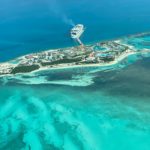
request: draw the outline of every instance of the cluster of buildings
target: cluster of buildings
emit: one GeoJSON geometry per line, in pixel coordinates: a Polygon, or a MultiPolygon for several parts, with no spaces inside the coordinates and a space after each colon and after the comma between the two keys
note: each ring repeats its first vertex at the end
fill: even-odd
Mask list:
{"type": "Polygon", "coordinates": [[[102,63],[111,61],[115,60],[115,58],[122,54],[130,51],[130,49],[127,45],[121,44],[117,42],[113,41],[109,41],[107,42],[103,42],[95,44],[92,46],[93,54],[94,58],[93,56],[93,61],[95,61],[97,63],[102,63]]]}
{"type": "Polygon", "coordinates": [[[41,64],[43,62],[49,62],[58,60],[63,58],[65,56],[59,51],[61,50],[53,50],[51,51],[47,51],[39,53],[36,53],[24,56],[20,62],[19,66],[20,65],[26,65],[41,64]]]}
{"type": "Polygon", "coordinates": [[[80,49],[80,47],[70,47],[72,48],[67,48],[54,50],[46,51],[38,53],[36,53],[24,56],[20,61],[19,65],[21,65],[19,66],[25,65],[23,66],[36,64],[41,65],[43,63],[47,63],[54,62],[60,60],[65,60],[63,59],[69,60],[77,58],[81,58],[81,59],[85,57],[87,53],[91,52],[91,48],[89,52],[89,49],[86,51],[80,49]]]}
{"type": "Polygon", "coordinates": [[[15,67],[15,65],[7,63],[2,63],[4,64],[0,64],[0,75],[6,74],[10,74],[15,67]]]}

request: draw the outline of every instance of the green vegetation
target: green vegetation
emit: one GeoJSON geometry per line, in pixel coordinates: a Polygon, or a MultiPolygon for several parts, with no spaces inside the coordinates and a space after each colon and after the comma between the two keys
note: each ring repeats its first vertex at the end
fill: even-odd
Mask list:
{"type": "Polygon", "coordinates": [[[101,58],[101,60],[105,61],[103,62],[108,62],[116,60],[115,59],[115,57],[104,57],[106,58],[101,58]]]}
{"type": "Polygon", "coordinates": [[[72,59],[66,59],[58,60],[51,62],[42,62],[41,64],[42,66],[53,65],[63,64],[68,63],[73,63],[78,62],[82,60],[81,56],[80,58],[72,59]]]}
{"type": "Polygon", "coordinates": [[[33,71],[38,69],[41,67],[38,65],[32,65],[30,66],[18,66],[13,69],[11,73],[13,74],[20,73],[25,73],[33,71]]]}

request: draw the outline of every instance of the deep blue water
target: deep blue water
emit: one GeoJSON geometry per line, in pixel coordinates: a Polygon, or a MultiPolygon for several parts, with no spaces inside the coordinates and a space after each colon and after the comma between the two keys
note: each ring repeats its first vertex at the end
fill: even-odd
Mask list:
{"type": "Polygon", "coordinates": [[[3,1],[0,1],[0,61],[5,61],[24,54],[37,51],[54,48],[58,48],[67,46],[76,45],[70,38],[69,32],[71,27],[71,22],[78,23],[83,23],[86,27],[86,31],[82,38],[82,40],[86,43],[109,39],[116,38],[130,34],[148,31],[150,30],[149,24],[150,24],[149,16],[150,12],[149,5],[150,5],[150,1],[146,0],[121,0],[91,0],[74,1],[66,0],[24,0],[7,0],[3,1]]]}

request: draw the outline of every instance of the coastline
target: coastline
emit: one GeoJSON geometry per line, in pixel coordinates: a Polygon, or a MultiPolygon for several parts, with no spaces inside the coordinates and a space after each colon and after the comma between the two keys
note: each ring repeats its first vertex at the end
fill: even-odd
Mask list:
{"type": "MultiPolygon", "coordinates": [[[[128,57],[128,56],[133,55],[139,52],[133,51],[135,52],[130,52],[122,54],[121,56],[115,59],[115,60],[108,63],[98,64],[97,63],[93,64],[76,65],[72,65],[70,64],[66,65],[62,64],[51,67],[49,66],[45,67],[41,67],[38,69],[30,72],[24,73],[16,73],[19,75],[31,73],[36,73],[41,71],[50,70],[55,70],[70,69],[76,68],[80,68],[84,67],[82,68],[91,67],[105,67],[109,66],[108,67],[116,64],[128,57]]],[[[15,76],[15,74],[4,74],[6,75],[1,75],[0,77],[9,76],[15,76]]],[[[8,62],[7,64],[9,64],[8,62]]]]}
{"type": "MultiPolygon", "coordinates": [[[[77,65],[68,65],[68,66],[61,64],[56,66],[50,67],[51,66],[43,67],[42,67],[38,69],[31,72],[34,73],[41,71],[48,70],[56,70],[67,69],[80,68],[84,67],[82,68],[89,67],[105,67],[114,65],[118,63],[126,58],[131,55],[133,55],[139,52],[128,52],[130,53],[126,53],[117,58],[116,60],[108,63],[100,64],[91,64],[77,65]]],[[[17,73],[20,74],[25,74],[23,73],[17,73]]]]}
{"type": "MultiPolygon", "coordinates": [[[[68,65],[68,66],[61,64],[56,66],[50,67],[51,66],[43,67],[42,67],[38,69],[31,72],[29,73],[35,73],[40,71],[49,70],[56,70],[67,69],[80,68],[84,67],[82,68],[91,67],[105,67],[109,66],[108,67],[116,64],[123,60],[129,56],[134,55],[140,53],[145,53],[146,50],[146,54],[149,50],[150,53],[150,50],[146,49],[145,50],[145,51],[141,52],[135,51],[122,54],[120,57],[116,58],[117,59],[113,61],[108,63],[100,64],[92,64],[76,65],[68,65]]],[[[23,73],[17,73],[20,74],[25,74],[23,73]]],[[[10,75],[12,75],[11,73],[10,75]]]]}

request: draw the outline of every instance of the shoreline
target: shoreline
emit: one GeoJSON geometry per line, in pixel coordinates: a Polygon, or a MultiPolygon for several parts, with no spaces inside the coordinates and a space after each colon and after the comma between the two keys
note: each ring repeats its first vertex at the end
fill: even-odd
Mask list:
{"type": "Polygon", "coordinates": [[[82,68],[91,67],[105,67],[114,65],[118,63],[126,58],[131,55],[137,54],[139,52],[133,51],[132,52],[128,52],[127,54],[127,52],[123,54],[117,58],[115,58],[117,59],[108,63],[100,64],[97,63],[93,64],[76,65],[71,65],[65,66],[67,65],[61,64],[56,66],[50,67],[51,66],[43,67],[42,67],[36,70],[29,72],[25,73],[9,74],[0,75],[0,77],[9,76],[21,75],[24,74],[37,73],[41,71],[50,70],[56,70],[67,69],[80,68],[84,67],[82,68]]]}
{"type": "MultiPolygon", "coordinates": [[[[108,67],[116,64],[123,60],[129,56],[140,53],[150,52],[150,50],[146,49],[144,50],[146,51],[144,51],[138,52],[140,51],[125,52],[125,53],[121,55],[113,61],[112,61],[108,63],[98,64],[99,63],[92,64],[76,65],[71,65],[65,66],[67,65],[62,64],[55,66],[49,67],[51,66],[43,67],[42,67],[36,70],[29,72],[25,73],[9,74],[0,75],[0,77],[8,76],[12,76],[25,74],[36,73],[41,71],[50,70],[56,70],[67,69],[80,68],[84,67],[82,68],[91,67],[108,67]]],[[[8,62],[7,64],[9,64],[8,62]]]]}
{"type": "MultiPolygon", "coordinates": [[[[130,56],[140,53],[150,52],[150,50],[146,49],[144,50],[146,51],[138,52],[140,51],[136,51],[128,52],[127,54],[127,52],[123,54],[117,58],[115,58],[117,59],[113,61],[108,63],[100,64],[97,63],[93,64],[76,65],[68,65],[68,66],[61,64],[56,66],[50,67],[51,66],[43,67],[42,67],[38,69],[31,72],[25,73],[17,73],[21,75],[22,74],[34,73],[47,70],[56,70],[67,69],[80,68],[84,67],[82,68],[91,67],[105,67],[114,65],[118,63],[123,60],[129,56],[130,56]]],[[[13,75],[12,76],[16,74],[9,74],[10,76],[13,75]]]]}
{"type": "MultiPolygon", "coordinates": [[[[139,52],[131,52],[123,54],[115,60],[111,62],[102,64],[94,63],[96,64],[91,64],[77,65],[67,65],[69,66],[63,65],[61,64],[56,66],[50,67],[51,66],[43,67],[42,67],[36,70],[32,71],[32,73],[35,73],[40,71],[49,70],[56,70],[67,69],[80,68],[84,67],[82,68],[87,67],[105,67],[117,64],[118,63],[126,58],[131,55],[133,55],[139,52]]],[[[24,73],[20,73],[18,74],[22,74],[24,73]]]]}
{"type": "Polygon", "coordinates": [[[82,68],[91,67],[108,67],[116,64],[123,60],[129,56],[135,55],[135,54],[148,52],[149,54],[150,50],[149,49],[145,49],[145,51],[140,51],[142,52],[137,51],[127,52],[121,55],[117,58],[115,58],[117,59],[108,63],[100,64],[97,63],[93,64],[76,65],[68,65],[68,66],[61,64],[56,66],[50,67],[51,66],[43,67],[42,67],[36,70],[30,72],[24,73],[10,74],[0,75],[0,77],[9,76],[22,75],[24,74],[37,73],[41,71],[50,70],[55,70],[70,69],[76,68],[80,68],[84,67],[82,68]]]}

